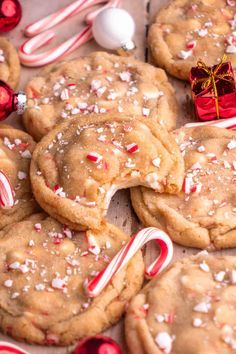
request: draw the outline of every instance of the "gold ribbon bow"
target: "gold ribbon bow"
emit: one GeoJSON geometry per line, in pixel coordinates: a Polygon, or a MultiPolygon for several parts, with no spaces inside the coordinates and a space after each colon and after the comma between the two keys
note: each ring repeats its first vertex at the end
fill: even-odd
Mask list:
{"type": "Polygon", "coordinates": [[[227,73],[218,74],[218,72],[221,68],[223,64],[227,61],[227,56],[224,54],[220,61],[220,62],[213,70],[212,66],[210,69],[201,59],[197,63],[197,67],[200,69],[204,70],[208,76],[208,77],[200,79],[195,79],[193,83],[194,84],[201,82],[202,82],[201,88],[204,90],[208,88],[212,85],[213,90],[214,94],[216,111],[217,119],[221,118],[220,117],[219,112],[218,91],[217,93],[216,81],[217,79],[224,80],[230,82],[231,80],[225,78],[231,76],[227,73]]]}

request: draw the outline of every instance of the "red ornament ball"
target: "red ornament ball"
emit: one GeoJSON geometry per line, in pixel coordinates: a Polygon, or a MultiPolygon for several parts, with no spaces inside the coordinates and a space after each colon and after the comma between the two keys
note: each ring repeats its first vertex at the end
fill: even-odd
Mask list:
{"type": "Polygon", "coordinates": [[[74,354],[122,354],[122,352],[119,346],[115,341],[108,337],[104,336],[95,336],[93,337],[89,337],[79,343],[74,352],[74,354]]]}
{"type": "Polygon", "coordinates": [[[16,105],[15,97],[15,93],[5,82],[0,80],[0,121],[6,119],[10,113],[11,113],[16,110],[15,103],[16,105]]]}
{"type": "Polygon", "coordinates": [[[15,28],[21,19],[22,15],[22,9],[20,4],[18,0],[0,0],[0,32],[7,32],[15,28]]]}

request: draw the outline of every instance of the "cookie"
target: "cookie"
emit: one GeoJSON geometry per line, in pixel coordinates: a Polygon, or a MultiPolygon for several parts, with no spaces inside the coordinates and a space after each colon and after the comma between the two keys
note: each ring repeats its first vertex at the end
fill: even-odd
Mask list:
{"type": "Polygon", "coordinates": [[[19,83],[20,75],[20,63],[19,58],[17,52],[15,48],[11,43],[11,42],[4,37],[0,37],[0,80],[2,80],[9,84],[11,88],[16,89],[19,83]]]}
{"type": "Polygon", "coordinates": [[[235,302],[236,282],[236,257],[227,256],[223,257],[210,256],[203,252],[175,263],[172,267],[160,276],[152,280],[130,303],[125,323],[126,338],[130,354],[204,354],[208,353],[215,354],[234,354],[236,346],[236,336],[235,332],[236,320],[236,306],[235,302]]]}
{"type": "Polygon", "coordinates": [[[155,193],[149,189],[142,188],[133,188],[131,194],[133,207],[143,224],[159,227],[165,230],[176,243],[186,246],[201,248],[209,247],[220,248],[236,247],[236,132],[214,127],[198,127],[193,129],[183,128],[176,131],[176,138],[185,161],[185,177],[182,191],[176,195],[172,195],[155,193]]]}
{"type": "Polygon", "coordinates": [[[143,281],[144,265],[141,250],[137,253],[127,266],[118,273],[100,295],[93,299],[87,296],[84,287],[87,279],[91,279],[108,264],[112,258],[130,238],[116,227],[110,224],[104,224],[101,232],[75,232],[60,224],[53,219],[43,214],[39,214],[15,224],[0,232],[0,290],[1,294],[0,307],[0,327],[3,332],[12,336],[18,340],[47,345],[68,345],[86,336],[99,333],[118,321],[123,313],[127,303],[140,289],[143,281]],[[89,246],[89,240],[92,236],[95,247],[89,246]]]}
{"type": "Polygon", "coordinates": [[[174,90],[170,84],[164,71],[142,62],[129,58],[121,57],[103,52],[96,52],[88,56],[71,61],[57,63],[47,68],[29,82],[26,88],[26,92],[28,97],[28,107],[24,115],[23,120],[27,131],[38,141],[53,128],[56,124],[74,117],[79,114],[102,113],[114,113],[118,114],[122,113],[141,116],[152,119],[160,122],[169,129],[174,128],[176,123],[177,104],[174,94],[174,90]]]}
{"type": "Polygon", "coordinates": [[[236,2],[233,0],[197,0],[193,2],[189,0],[172,0],[167,7],[160,10],[157,14],[153,24],[151,25],[148,37],[148,41],[154,63],[163,68],[172,75],[183,80],[188,80],[191,67],[196,66],[197,60],[202,59],[209,67],[219,62],[224,53],[227,53],[229,59],[236,68],[236,37],[235,33],[236,27],[236,2]]]}
{"type": "Polygon", "coordinates": [[[36,211],[37,206],[32,194],[30,182],[29,171],[31,156],[35,146],[33,139],[29,135],[22,131],[13,128],[9,126],[0,124],[0,169],[9,179],[13,188],[15,204],[14,207],[9,209],[5,208],[0,208],[0,230],[11,223],[19,221],[36,211]]]}
{"type": "Polygon", "coordinates": [[[85,117],[81,116],[67,121],[58,126],[38,143],[33,155],[31,167],[31,181],[34,194],[36,199],[44,210],[61,222],[77,230],[89,228],[100,228],[112,197],[117,190],[138,185],[144,185],[162,192],[174,193],[179,191],[183,182],[184,169],[182,157],[174,140],[160,124],[141,118],[136,119],[132,117],[113,114],[108,115],[94,114],[85,117]]]}

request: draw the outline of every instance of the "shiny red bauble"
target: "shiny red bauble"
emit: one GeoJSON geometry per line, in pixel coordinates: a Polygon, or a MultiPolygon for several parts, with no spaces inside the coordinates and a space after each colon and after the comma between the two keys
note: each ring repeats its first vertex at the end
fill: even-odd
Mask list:
{"type": "Polygon", "coordinates": [[[119,346],[115,341],[108,337],[99,335],[100,336],[89,337],[79,343],[74,352],[74,354],[122,354],[122,352],[119,346]]]}
{"type": "Polygon", "coordinates": [[[16,100],[15,93],[5,82],[0,80],[0,121],[6,119],[10,113],[11,113],[16,110],[16,106],[17,102],[16,100]]]}
{"type": "Polygon", "coordinates": [[[20,4],[18,0],[0,0],[0,32],[6,32],[10,31],[17,26],[17,25],[21,19],[22,15],[22,9],[20,4]]]}

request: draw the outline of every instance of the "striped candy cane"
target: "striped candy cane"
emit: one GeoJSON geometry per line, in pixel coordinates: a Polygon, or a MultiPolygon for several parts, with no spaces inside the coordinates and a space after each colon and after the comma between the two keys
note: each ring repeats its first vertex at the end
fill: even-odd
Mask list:
{"type": "Polygon", "coordinates": [[[70,53],[92,38],[92,23],[99,12],[109,7],[117,7],[120,1],[121,0],[78,0],[66,7],[26,27],[24,33],[29,37],[35,36],[34,37],[24,42],[19,48],[19,57],[22,64],[30,67],[34,67],[46,65],[55,61],[70,53]],[[55,33],[47,30],[66,20],[68,18],[91,6],[97,5],[101,3],[108,3],[99,9],[87,14],[86,19],[87,26],[79,33],[61,44],[49,50],[39,54],[33,54],[34,51],[49,42],[55,37],[55,33]]]}
{"type": "Polygon", "coordinates": [[[160,248],[160,254],[156,260],[150,265],[146,268],[145,273],[148,277],[153,277],[157,275],[166,268],[169,264],[173,256],[173,246],[172,242],[167,234],[163,231],[153,227],[149,227],[142,230],[132,237],[128,243],[124,246],[121,249],[112,260],[107,267],[100,272],[96,277],[88,282],[85,289],[87,293],[90,297],[94,297],[98,296],[101,292],[107,285],[115,274],[119,272],[132,258],[144,245],[150,241],[155,240],[160,248]]]}
{"type": "Polygon", "coordinates": [[[77,35],[74,36],[63,43],[49,50],[39,54],[32,54],[33,51],[45,44],[49,42],[54,38],[55,34],[52,32],[48,32],[42,33],[25,42],[20,46],[19,51],[19,56],[21,63],[26,66],[33,67],[46,65],[53,62],[70,53],[80,46],[88,41],[92,38],[92,33],[91,26],[87,26],[77,35]]]}
{"type": "Polygon", "coordinates": [[[236,130],[236,117],[231,118],[225,119],[214,120],[206,122],[188,123],[183,126],[187,128],[192,128],[200,126],[215,126],[220,128],[224,128],[234,130],[236,130]]]}
{"type": "Polygon", "coordinates": [[[14,206],[14,203],[13,190],[10,182],[6,175],[2,172],[0,170],[0,207],[10,208],[14,206]]]}
{"type": "Polygon", "coordinates": [[[19,354],[30,354],[30,353],[13,344],[12,344],[4,341],[0,341],[0,352],[19,354]]]}

